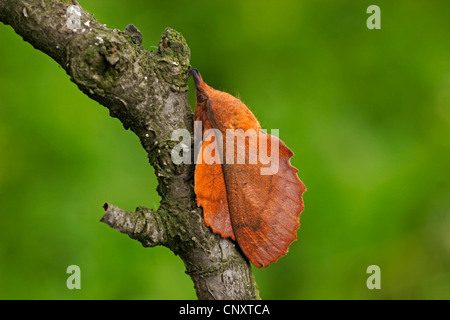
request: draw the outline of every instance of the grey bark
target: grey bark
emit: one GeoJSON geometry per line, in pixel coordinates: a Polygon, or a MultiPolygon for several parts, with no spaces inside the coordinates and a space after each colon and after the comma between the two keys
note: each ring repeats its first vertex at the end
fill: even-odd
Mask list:
{"type": "Polygon", "coordinates": [[[80,90],[109,109],[111,116],[118,118],[126,129],[130,129],[138,136],[158,179],[157,190],[163,200],[157,210],[139,207],[133,212],[121,209],[111,204],[105,204],[105,213],[101,221],[141,242],[144,247],[164,246],[170,249],[184,261],[187,274],[192,278],[198,299],[259,299],[259,295],[249,262],[243,256],[235,243],[212,233],[204,224],[201,210],[196,205],[193,183],[194,164],[175,165],[171,159],[171,150],[179,142],[170,140],[173,129],[186,129],[193,132],[193,115],[187,99],[190,49],[181,34],[169,28],[162,34],[157,52],[150,52],[141,47],[142,35],[133,25],[127,26],[123,31],[110,29],[96,20],[93,15],[82,8],[75,0],[0,0],[0,21],[14,28],[15,32],[37,49],[48,55],[61,65],[80,90]],[[67,22],[69,15],[66,9],[71,5],[78,5],[80,12],[80,28],[69,28],[67,22]]]}

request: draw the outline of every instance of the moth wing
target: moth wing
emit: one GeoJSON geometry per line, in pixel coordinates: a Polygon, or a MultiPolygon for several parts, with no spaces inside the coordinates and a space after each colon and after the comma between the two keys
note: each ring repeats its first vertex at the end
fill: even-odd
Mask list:
{"type": "MultiPolygon", "coordinates": [[[[245,152],[246,164],[232,164],[224,163],[222,167],[225,181],[232,227],[238,243],[246,257],[257,267],[267,266],[287,253],[289,246],[297,237],[297,230],[300,225],[299,219],[304,207],[302,195],[306,188],[297,175],[298,170],[289,163],[293,153],[279,138],[261,132],[247,138],[248,143],[240,146],[237,142],[235,148],[236,153],[245,152]],[[256,164],[249,163],[249,145],[257,140],[259,145],[260,139],[266,139],[267,150],[271,150],[272,143],[278,143],[279,149],[278,168],[274,168],[273,174],[261,174],[261,169],[269,170],[270,164],[262,164],[259,158],[256,164]]],[[[259,151],[258,159],[261,154],[261,147],[259,151]]],[[[265,154],[271,155],[270,151],[265,154]]]]}
{"type": "MultiPolygon", "coordinates": [[[[218,234],[225,238],[229,237],[235,241],[235,236],[231,224],[230,215],[228,207],[226,188],[221,166],[220,162],[216,161],[211,164],[207,164],[203,156],[207,150],[216,150],[217,144],[216,140],[209,141],[210,135],[202,143],[199,154],[197,156],[197,161],[195,169],[195,177],[194,189],[197,199],[197,205],[203,207],[203,214],[206,225],[210,227],[214,233],[218,234]]],[[[215,156],[217,159],[218,155],[216,152],[215,156]]]]}

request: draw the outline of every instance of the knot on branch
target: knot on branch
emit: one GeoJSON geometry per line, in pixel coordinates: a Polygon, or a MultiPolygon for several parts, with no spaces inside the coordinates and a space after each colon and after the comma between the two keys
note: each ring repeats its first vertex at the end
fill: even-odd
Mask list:
{"type": "Polygon", "coordinates": [[[143,44],[142,43],[143,37],[141,33],[138,28],[133,25],[134,24],[128,24],[124,29],[125,34],[129,36],[131,41],[136,44],[139,45],[143,44]]]}
{"type": "Polygon", "coordinates": [[[166,28],[161,37],[159,44],[157,55],[157,59],[159,63],[157,66],[165,82],[170,85],[171,89],[174,91],[183,91],[187,90],[187,79],[189,76],[188,71],[190,67],[190,50],[184,37],[178,32],[170,28],[166,28]]]}

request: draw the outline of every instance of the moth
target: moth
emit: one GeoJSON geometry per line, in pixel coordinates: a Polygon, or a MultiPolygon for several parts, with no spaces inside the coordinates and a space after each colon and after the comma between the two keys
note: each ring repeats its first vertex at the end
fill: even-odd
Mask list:
{"type": "Polygon", "coordinates": [[[307,189],[298,176],[298,170],[289,163],[293,153],[280,139],[263,131],[257,119],[243,102],[231,95],[208,86],[203,80],[197,69],[191,69],[196,89],[196,98],[195,121],[201,121],[203,135],[198,150],[194,180],[194,188],[197,199],[197,205],[202,207],[205,224],[215,233],[236,241],[246,257],[258,268],[267,266],[286,254],[291,243],[297,239],[297,231],[300,225],[299,219],[304,207],[302,195],[307,189]]]}

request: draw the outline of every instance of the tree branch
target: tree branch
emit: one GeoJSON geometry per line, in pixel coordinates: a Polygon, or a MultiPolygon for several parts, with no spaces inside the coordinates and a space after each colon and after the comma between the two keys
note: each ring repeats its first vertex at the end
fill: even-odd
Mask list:
{"type": "Polygon", "coordinates": [[[111,204],[105,203],[104,207],[105,213],[100,221],[106,224],[120,232],[128,235],[133,239],[140,241],[144,247],[152,247],[165,244],[165,231],[158,213],[154,212],[152,210],[142,207],[138,207],[134,213],[117,207],[111,204]]]}
{"type": "Polygon", "coordinates": [[[139,138],[148,155],[149,162],[154,167],[159,183],[157,189],[162,199],[160,206],[156,211],[140,207],[134,213],[109,204],[105,204],[105,214],[101,221],[147,246],[164,245],[170,249],[184,261],[187,273],[192,279],[199,299],[258,299],[259,295],[249,264],[231,240],[222,239],[205,226],[201,211],[196,205],[192,174],[194,169],[192,164],[175,165],[171,159],[171,150],[179,142],[170,140],[174,129],[186,129],[193,133],[193,115],[187,100],[187,85],[190,51],[185,39],[177,32],[169,28],[162,33],[157,52],[150,52],[141,47],[142,36],[135,26],[129,25],[122,31],[108,28],[96,20],[94,16],[79,6],[77,1],[67,0],[0,0],[0,21],[12,27],[26,41],[58,62],[82,92],[109,109],[111,116],[119,119],[125,128],[133,131],[139,138]],[[75,5],[79,13],[79,23],[74,25],[67,22],[73,12],[69,7],[75,5]]]}

